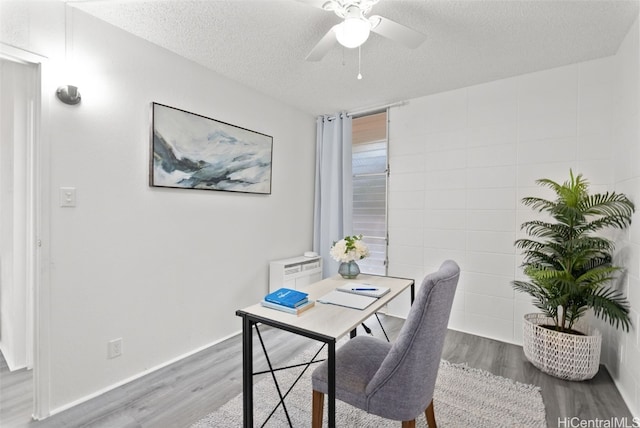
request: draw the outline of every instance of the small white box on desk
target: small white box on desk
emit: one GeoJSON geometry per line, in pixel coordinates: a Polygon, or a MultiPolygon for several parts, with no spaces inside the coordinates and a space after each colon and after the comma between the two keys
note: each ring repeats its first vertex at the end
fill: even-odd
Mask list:
{"type": "Polygon", "coordinates": [[[299,290],[303,290],[307,286],[318,281],[322,280],[322,259],[320,256],[310,257],[301,256],[292,258],[274,261],[270,262],[270,268],[269,293],[283,287],[299,290]]]}

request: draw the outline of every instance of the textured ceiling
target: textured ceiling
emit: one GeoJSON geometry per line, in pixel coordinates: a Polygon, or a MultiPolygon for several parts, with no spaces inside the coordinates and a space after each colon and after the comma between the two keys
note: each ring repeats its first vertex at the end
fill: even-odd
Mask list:
{"type": "Polygon", "coordinates": [[[412,50],[373,33],[362,47],[361,60],[363,79],[358,81],[358,49],[344,49],[337,45],[320,62],[306,62],[305,57],[325,33],[340,20],[336,15],[313,6],[322,0],[223,0],[203,1],[165,0],[91,0],[69,2],[72,6],[196,62],[220,74],[279,100],[314,114],[359,110],[498,79],[615,54],[638,13],[639,0],[491,0],[448,1],[444,0],[381,0],[371,11],[427,34],[427,42],[412,50]]]}

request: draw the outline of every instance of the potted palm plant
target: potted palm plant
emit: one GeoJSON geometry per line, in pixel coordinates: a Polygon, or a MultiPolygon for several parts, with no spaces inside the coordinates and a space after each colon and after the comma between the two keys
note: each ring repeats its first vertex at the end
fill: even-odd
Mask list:
{"type": "Polygon", "coordinates": [[[525,356],[537,367],[548,374],[565,379],[576,380],[590,379],[598,372],[600,358],[601,336],[597,330],[585,324],[582,317],[592,308],[594,315],[627,332],[630,326],[629,303],[621,292],[611,286],[620,267],[612,265],[614,242],[596,233],[609,228],[625,229],[630,224],[635,205],[623,194],[612,192],[601,194],[588,194],[588,183],[580,174],[575,177],[571,170],[569,180],[562,184],[546,179],[536,180],[537,184],[555,191],[556,199],[552,201],[536,197],[527,197],[522,200],[523,204],[549,216],[548,220],[533,220],[523,223],[521,229],[530,237],[516,240],[515,244],[524,254],[522,267],[529,281],[513,281],[513,289],[529,294],[540,313],[524,315],[523,345],[525,356]]]}

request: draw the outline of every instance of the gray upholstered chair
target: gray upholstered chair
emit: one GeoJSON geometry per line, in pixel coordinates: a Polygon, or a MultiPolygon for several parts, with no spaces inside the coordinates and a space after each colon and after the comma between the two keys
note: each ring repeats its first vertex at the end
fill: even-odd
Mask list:
{"type": "MultiPolygon", "coordinates": [[[[336,350],[336,398],[365,411],[388,419],[402,421],[402,427],[415,427],[415,418],[424,411],[430,428],[436,428],[433,406],[433,395],[451,308],[459,276],[459,267],[454,261],[448,260],[443,263],[438,271],[425,277],[399,335],[393,344],[368,336],[357,336],[336,350]]],[[[312,407],[312,427],[317,428],[322,426],[324,396],[328,389],[327,366],[326,361],[314,370],[312,377],[313,396],[312,407]]]]}

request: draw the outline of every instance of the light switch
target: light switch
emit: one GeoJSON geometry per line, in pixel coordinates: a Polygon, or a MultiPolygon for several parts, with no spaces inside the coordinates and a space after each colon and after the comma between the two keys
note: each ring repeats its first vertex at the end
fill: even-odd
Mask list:
{"type": "Polygon", "coordinates": [[[61,207],[76,207],[76,188],[72,187],[61,187],[59,190],[59,198],[61,207]]]}

